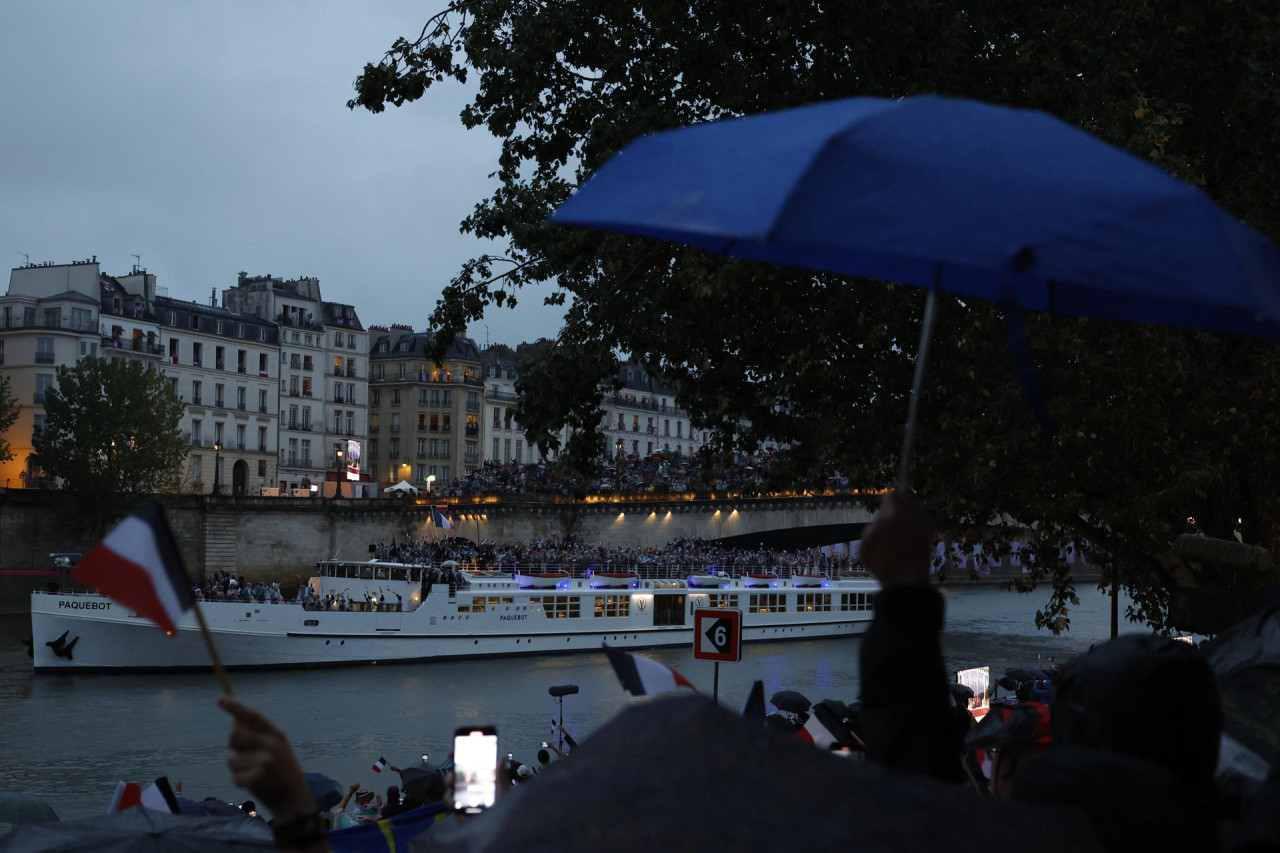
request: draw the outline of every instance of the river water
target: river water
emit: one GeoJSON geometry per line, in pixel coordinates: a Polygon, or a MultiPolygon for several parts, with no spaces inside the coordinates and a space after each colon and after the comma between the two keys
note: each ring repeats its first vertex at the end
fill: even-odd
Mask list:
{"type": "MultiPolygon", "coordinates": [[[[563,699],[564,725],[579,741],[635,699],[624,693],[602,653],[343,669],[230,673],[239,697],[261,709],[286,730],[305,769],[381,790],[399,779],[392,773],[375,774],[370,767],[381,756],[397,767],[415,764],[426,752],[434,763],[446,758],[455,726],[473,724],[496,724],[503,751],[530,762],[562,709],[548,693],[550,685],[576,683],[581,692],[563,699]]],[[[0,617],[0,705],[4,726],[1,790],[41,795],[66,819],[104,813],[118,779],[144,783],[162,775],[183,783],[184,796],[238,801],[247,795],[233,786],[224,762],[229,720],[213,705],[219,689],[212,674],[33,676],[22,640],[31,633],[27,617],[0,617]]],[[[947,621],[942,643],[949,669],[990,666],[996,676],[1011,666],[1035,667],[1037,654],[1068,660],[1109,635],[1109,599],[1090,587],[1080,592],[1081,606],[1071,609],[1072,629],[1058,638],[1034,627],[1034,612],[1048,600],[1045,589],[1025,595],[987,587],[948,588],[947,621]]],[[[766,698],[783,689],[796,689],[815,702],[827,697],[852,703],[858,695],[858,638],[746,644],[742,661],[719,666],[719,700],[728,707],[741,709],[755,679],[764,682],[766,698]]],[[[690,649],[670,648],[640,652],[674,668],[709,695],[713,686],[713,663],[694,660],[690,649]]],[[[1122,624],[1122,632],[1143,629],[1122,624]]]]}

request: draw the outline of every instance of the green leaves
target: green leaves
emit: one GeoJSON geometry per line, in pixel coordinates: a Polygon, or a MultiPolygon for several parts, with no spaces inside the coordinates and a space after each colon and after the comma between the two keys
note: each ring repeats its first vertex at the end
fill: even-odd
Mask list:
{"type": "Polygon", "coordinates": [[[77,521],[102,531],[109,522],[123,515],[143,499],[163,490],[178,474],[186,449],[177,426],[184,410],[164,376],[155,370],[143,370],[137,362],[83,359],[74,366],[57,368],[55,387],[48,390],[45,403],[46,421],[34,444],[41,463],[50,474],[62,480],[63,489],[71,495],[77,521]]]}
{"type": "MultiPolygon", "coordinates": [[[[1280,138],[1280,90],[1272,78],[1280,47],[1264,4],[1208,4],[1195,0],[1045,4],[992,0],[960,7],[926,0],[840,4],[706,0],[580,0],[462,0],[429,21],[416,41],[398,40],[378,66],[365,66],[352,103],[376,111],[420,97],[436,80],[479,74],[478,91],[461,118],[468,127],[485,127],[502,141],[494,189],[462,223],[463,231],[508,244],[502,258],[482,257],[463,266],[431,317],[445,341],[490,310],[516,303],[527,286],[566,306],[566,324],[540,363],[525,369],[519,420],[542,441],[567,423],[576,430],[568,452],[584,466],[599,453],[597,391],[624,354],[681,388],[678,401],[720,449],[777,441],[791,448],[776,472],[802,486],[835,469],[864,489],[889,484],[900,445],[923,296],[914,289],[719,259],[677,245],[550,226],[545,218],[592,171],[638,135],[694,122],[855,95],[894,97],[933,92],[1047,110],[1196,184],[1263,233],[1280,237],[1280,164],[1259,141],[1280,138]]],[[[1279,380],[1273,344],[1169,330],[1024,316],[1036,372],[1058,428],[1047,434],[1035,423],[1016,380],[1000,313],[989,304],[943,298],[922,403],[913,478],[943,530],[970,543],[1027,542],[1036,579],[1055,585],[1041,622],[1054,631],[1069,627],[1070,576],[1066,544],[1086,546],[1093,563],[1115,562],[1141,616],[1161,627],[1175,569],[1203,582],[1219,582],[1207,567],[1177,567],[1168,545],[1193,516],[1208,535],[1280,547],[1280,446],[1271,423],[1279,380]]]]}

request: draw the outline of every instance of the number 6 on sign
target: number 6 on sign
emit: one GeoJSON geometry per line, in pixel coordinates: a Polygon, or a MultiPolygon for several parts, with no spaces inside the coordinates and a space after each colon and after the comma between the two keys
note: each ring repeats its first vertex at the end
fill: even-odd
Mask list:
{"type": "Polygon", "coordinates": [[[715,609],[708,608],[694,610],[695,623],[694,628],[694,659],[733,662],[741,660],[741,636],[742,632],[741,611],[734,609],[715,609]]]}

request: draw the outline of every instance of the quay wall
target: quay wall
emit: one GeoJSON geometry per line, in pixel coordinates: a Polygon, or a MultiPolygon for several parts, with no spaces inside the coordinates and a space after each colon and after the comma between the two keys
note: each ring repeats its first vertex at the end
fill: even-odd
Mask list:
{"type": "MultiPolygon", "coordinates": [[[[561,503],[549,498],[451,500],[449,514],[456,528],[450,535],[502,541],[562,538],[570,533],[583,541],[630,547],[652,547],[683,538],[724,539],[747,548],[762,544],[788,548],[856,541],[872,516],[856,495],[754,498],[715,498],[561,503]]],[[[169,519],[192,577],[221,570],[255,580],[292,584],[311,576],[316,562],[327,559],[367,559],[370,542],[401,540],[407,535],[433,537],[445,534],[431,524],[431,501],[424,499],[335,499],[181,495],[164,497],[169,519]]],[[[51,569],[50,553],[87,552],[96,542],[90,534],[67,526],[59,493],[28,490],[2,490],[0,502],[0,612],[26,612],[29,591],[47,584],[51,577],[29,573],[51,569]]],[[[997,568],[987,582],[1006,580],[1010,573],[997,568]]]]}

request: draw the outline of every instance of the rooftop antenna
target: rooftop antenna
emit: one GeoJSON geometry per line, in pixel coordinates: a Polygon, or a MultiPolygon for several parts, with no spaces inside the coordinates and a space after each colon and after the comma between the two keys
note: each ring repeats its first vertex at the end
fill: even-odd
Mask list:
{"type": "Polygon", "coordinates": [[[29,255],[23,252],[17,252],[22,255],[23,255],[24,259],[24,266],[30,266],[29,255]]]}
{"type": "Polygon", "coordinates": [[[138,272],[138,271],[141,266],[141,258],[139,254],[131,254],[131,256],[135,258],[135,264],[133,270],[134,273],[138,272]]]}
{"type": "Polygon", "coordinates": [[[486,330],[486,347],[485,345],[486,350],[490,348],[490,343],[489,328],[487,324],[485,324],[484,327],[486,330]]]}

